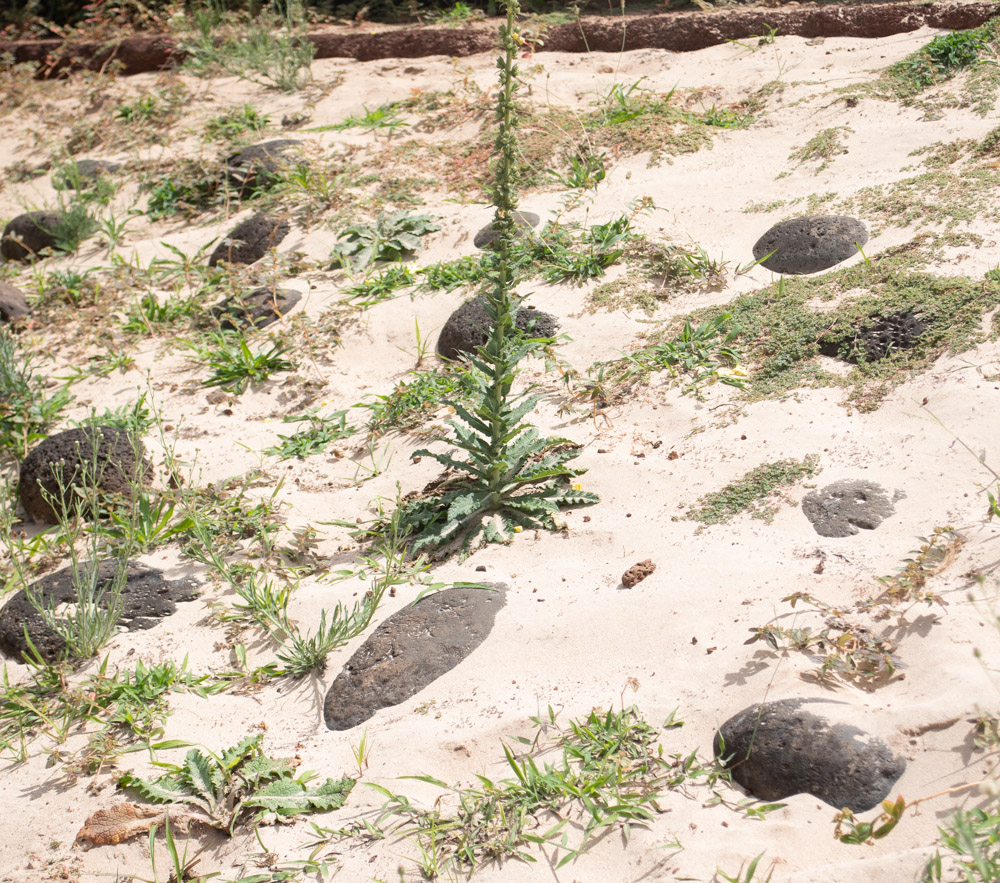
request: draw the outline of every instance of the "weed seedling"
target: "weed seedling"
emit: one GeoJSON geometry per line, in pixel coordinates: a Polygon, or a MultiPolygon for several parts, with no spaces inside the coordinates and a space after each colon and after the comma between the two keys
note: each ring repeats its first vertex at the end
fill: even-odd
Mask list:
{"type": "Polygon", "coordinates": [[[404,210],[378,216],[374,226],[364,225],[355,225],[342,230],[332,252],[334,267],[342,266],[355,271],[362,269],[377,261],[398,261],[415,252],[420,246],[420,237],[441,229],[436,218],[430,215],[415,215],[404,210]]]}
{"type": "Polygon", "coordinates": [[[274,338],[269,348],[252,351],[245,337],[239,333],[216,332],[211,335],[211,343],[199,353],[199,357],[212,371],[210,377],[202,383],[206,386],[217,386],[236,395],[242,394],[248,385],[262,383],[275,373],[294,370],[295,364],[283,356],[292,350],[290,345],[274,338]]]}

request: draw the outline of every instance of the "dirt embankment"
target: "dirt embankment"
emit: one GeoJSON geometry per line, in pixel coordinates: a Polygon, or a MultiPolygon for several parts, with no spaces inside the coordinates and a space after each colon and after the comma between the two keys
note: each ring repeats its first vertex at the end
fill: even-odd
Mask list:
{"type": "MultiPolygon", "coordinates": [[[[776,29],[778,34],[808,37],[883,37],[913,31],[924,26],[956,30],[976,27],[997,14],[1000,7],[987,1],[925,4],[889,3],[724,9],[710,12],[675,12],[620,18],[585,17],[574,23],[554,26],[544,31],[534,50],[572,52],[632,50],[650,48],[680,51],[698,50],[730,40],[741,40],[776,29]]],[[[317,58],[346,57],[364,61],[386,58],[413,58],[437,55],[466,56],[492,50],[496,37],[492,23],[460,28],[414,27],[382,28],[360,32],[356,28],[312,33],[309,38],[315,44],[317,58]]],[[[165,69],[184,60],[184,53],[169,36],[132,36],[112,43],[69,43],[59,40],[28,41],[0,43],[0,55],[9,54],[15,63],[38,62],[40,77],[49,77],[74,69],[106,70],[111,65],[125,75],[165,69]]]]}

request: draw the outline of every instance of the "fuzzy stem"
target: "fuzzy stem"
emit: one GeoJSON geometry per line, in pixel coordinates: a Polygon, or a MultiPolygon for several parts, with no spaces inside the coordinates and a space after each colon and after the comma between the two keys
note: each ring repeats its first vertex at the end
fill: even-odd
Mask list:
{"type": "Polygon", "coordinates": [[[504,475],[504,437],[509,428],[505,416],[507,402],[515,367],[509,360],[509,336],[513,329],[516,310],[515,282],[512,255],[516,226],[514,215],[517,207],[516,188],[518,175],[516,125],[514,94],[518,89],[516,60],[520,37],[516,30],[519,7],[517,0],[509,0],[505,3],[507,19],[499,30],[504,53],[498,60],[500,87],[497,108],[498,133],[495,143],[494,185],[492,191],[495,210],[493,226],[498,235],[495,248],[493,286],[486,296],[487,313],[491,321],[490,335],[483,356],[492,369],[489,387],[484,404],[490,413],[490,453],[489,488],[496,495],[504,475]]]}

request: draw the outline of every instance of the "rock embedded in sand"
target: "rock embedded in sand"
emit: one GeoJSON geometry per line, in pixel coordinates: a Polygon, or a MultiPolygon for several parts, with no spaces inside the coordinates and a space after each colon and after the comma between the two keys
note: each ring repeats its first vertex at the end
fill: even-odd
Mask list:
{"type": "Polygon", "coordinates": [[[622,584],[627,588],[632,588],[655,571],[656,566],[651,559],[647,559],[632,566],[626,570],[622,577],[622,584]]]}
{"type": "Polygon", "coordinates": [[[57,189],[78,189],[78,184],[87,187],[96,182],[98,178],[116,172],[121,169],[121,165],[110,161],[97,159],[80,159],[75,162],[75,173],[71,170],[68,175],[64,172],[57,172],[53,177],[53,186],[57,189]]]}
{"type": "MultiPolygon", "coordinates": [[[[458,359],[462,353],[474,353],[477,348],[486,344],[491,323],[486,311],[485,301],[480,297],[467,302],[454,311],[442,328],[437,345],[438,355],[450,360],[458,359]]],[[[516,329],[535,337],[552,337],[557,333],[559,326],[558,320],[549,314],[523,305],[517,313],[515,323],[516,329]]]]}
{"type": "Polygon", "coordinates": [[[856,535],[860,529],[873,530],[895,512],[894,503],[906,495],[898,491],[891,497],[886,489],[871,481],[843,479],[806,495],[801,503],[803,512],[821,536],[838,538],[856,535]]]}
{"type": "Polygon", "coordinates": [[[97,484],[101,492],[127,494],[132,483],[146,484],[152,478],[152,466],[144,456],[141,441],[134,447],[126,430],[114,427],[81,427],[60,432],[45,439],[29,452],[21,467],[19,486],[20,501],[30,516],[37,522],[53,524],[58,521],[57,509],[73,498],[73,487],[94,479],[93,472],[97,472],[97,484]]]}
{"type": "Polygon", "coordinates": [[[855,362],[862,360],[875,361],[882,359],[896,351],[912,348],[919,342],[926,328],[926,324],[911,308],[884,316],[872,316],[864,326],[849,334],[821,342],[820,351],[826,355],[839,357],[846,352],[845,359],[855,362]]]}
{"type": "Polygon", "coordinates": [[[379,626],[351,658],[332,684],[324,702],[324,716],[327,727],[332,730],[346,730],[364,723],[380,710],[406,701],[457,665],[482,643],[493,627],[497,613],[505,602],[505,587],[497,586],[498,591],[458,588],[447,589],[428,596],[394,614],[379,626]]]}
{"type": "MultiPolygon", "coordinates": [[[[229,156],[226,162],[226,174],[232,184],[237,187],[242,195],[261,187],[265,187],[272,183],[282,168],[290,164],[291,160],[290,153],[303,142],[296,139],[277,139],[247,147],[229,156]]],[[[299,164],[307,164],[304,159],[299,158],[299,164]]]]}
{"type": "Polygon", "coordinates": [[[290,289],[276,289],[269,287],[262,287],[246,294],[231,296],[213,307],[212,314],[220,323],[220,327],[226,330],[239,330],[252,327],[259,329],[271,324],[292,310],[301,299],[301,295],[298,291],[290,289]]]}
{"type": "Polygon", "coordinates": [[[764,267],[776,273],[799,275],[816,273],[830,268],[852,256],[868,241],[868,232],[861,222],[850,217],[830,215],[795,218],[779,223],[766,232],[753,247],[754,258],[764,267]]]}
{"type": "MultiPolygon", "coordinates": [[[[149,629],[162,618],[174,613],[178,602],[195,600],[199,595],[198,585],[191,579],[165,581],[161,571],[129,562],[121,598],[122,604],[119,626],[129,630],[149,629]]],[[[44,659],[52,660],[62,652],[65,646],[62,638],[47,625],[42,615],[30,601],[23,589],[12,596],[0,612],[0,650],[9,657],[19,659],[30,649],[24,631],[44,659]]],[[[29,588],[46,607],[57,610],[62,606],[74,603],[78,599],[71,568],[64,568],[37,581],[29,588]]],[[[118,562],[102,561],[99,566],[97,580],[98,592],[106,592],[112,584],[118,562]]],[[[86,575],[87,563],[80,566],[81,575],[86,575]]]]}
{"type": "Polygon", "coordinates": [[[40,210],[27,212],[17,216],[7,223],[0,238],[0,256],[9,261],[29,262],[34,259],[45,249],[55,249],[56,239],[54,232],[62,222],[63,216],[57,212],[40,210]]]}
{"type": "Polygon", "coordinates": [[[261,259],[269,249],[277,246],[290,231],[290,223],[285,219],[259,213],[238,224],[216,247],[209,259],[209,267],[215,267],[220,261],[232,264],[251,264],[261,259]]]}
{"type": "Polygon", "coordinates": [[[749,707],[727,720],[716,734],[714,749],[717,756],[725,760],[734,780],[760,800],[780,800],[796,794],[808,793],[838,809],[847,808],[854,812],[864,812],[877,806],[886,798],[906,767],[905,759],[892,753],[885,743],[869,736],[851,723],[857,712],[850,706],[818,699],[786,699],[749,707]],[[812,703],[822,704],[827,719],[802,707],[812,703]]]}
{"type": "MultiPolygon", "coordinates": [[[[492,222],[475,233],[474,244],[476,248],[483,249],[490,247],[499,238],[499,234],[494,228],[492,222]]],[[[537,227],[540,221],[539,215],[525,211],[516,211],[512,214],[516,223],[525,230],[537,227]]]]}
{"type": "Polygon", "coordinates": [[[30,309],[25,296],[18,288],[5,282],[0,282],[0,324],[15,324],[30,315],[30,309]]]}

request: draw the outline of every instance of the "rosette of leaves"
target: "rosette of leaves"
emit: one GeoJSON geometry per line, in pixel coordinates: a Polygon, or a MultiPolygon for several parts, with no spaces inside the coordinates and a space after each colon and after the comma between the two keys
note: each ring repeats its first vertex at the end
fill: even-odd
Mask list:
{"type": "Polygon", "coordinates": [[[556,528],[555,517],[560,508],[598,502],[598,497],[570,481],[585,470],[566,465],[579,453],[579,446],[563,438],[543,438],[525,419],[543,396],[529,393],[511,393],[520,360],[537,349],[538,342],[517,332],[514,321],[521,300],[514,291],[517,276],[516,243],[519,232],[515,219],[518,171],[515,102],[518,72],[515,62],[522,39],[517,31],[518,2],[506,2],[507,21],[499,30],[505,54],[498,59],[500,79],[497,108],[499,132],[495,143],[493,201],[495,212],[493,227],[499,235],[492,255],[486,257],[487,287],[484,296],[491,327],[487,343],[469,358],[473,390],[467,402],[449,401],[458,418],[449,423],[453,431],[452,444],[466,456],[422,450],[413,455],[429,456],[454,473],[431,492],[403,502],[400,525],[409,531],[411,552],[444,547],[460,541],[463,556],[488,542],[508,542],[523,529],[556,528]]]}
{"type": "MultiPolygon", "coordinates": [[[[339,780],[328,779],[317,787],[309,788],[312,773],[297,774],[292,760],[268,758],[261,749],[261,735],[244,737],[237,745],[217,755],[197,748],[189,749],[181,765],[157,764],[169,770],[163,775],[147,781],[127,772],[119,778],[119,786],[151,803],[168,805],[163,814],[143,813],[146,829],[165,818],[176,824],[186,825],[193,821],[233,833],[237,823],[255,813],[258,819],[272,812],[279,816],[330,811],[342,807],[355,782],[347,776],[339,780]]],[[[99,827],[92,816],[87,825],[95,830],[99,827]]],[[[128,836],[141,832],[133,829],[128,836]]]]}
{"type": "Polygon", "coordinates": [[[355,225],[342,230],[332,250],[332,266],[360,270],[377,261],[398,261],[416,251],[421,246],[420,236],[442,229],[434,216],[425,214],[411,214],[406,209],[388,214],[380,214],[374,225],[355,225]]]}

